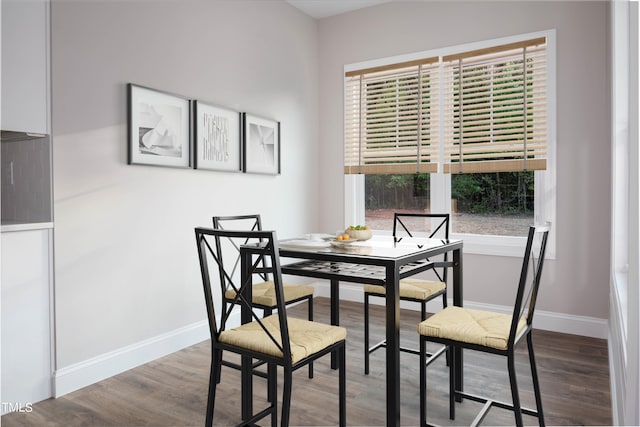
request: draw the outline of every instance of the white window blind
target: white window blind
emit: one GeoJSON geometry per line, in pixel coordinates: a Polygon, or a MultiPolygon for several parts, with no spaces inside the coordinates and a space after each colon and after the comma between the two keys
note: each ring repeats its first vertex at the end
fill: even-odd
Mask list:
{"type": "Polygon", "coordinates": [[[436,173],[440,163],[444,173],[508,172],[546,169],[547,136],[547,66],[546,37],[533,39],[440,57],[435,57],[345,72],[345,153],[344,174],[381,174],[436,173]],[[438,158],[442,144],[444,157],[438,158]]]}
{"type": "Polygon", "coordinates": [[[435,57],[391,65],[352,71],[345,73],[345,153],[344,174],[383,174],[430,173],[437,172],[438,163],[434,160],[438,150],[437,141],[437,103],[432,102],[434,95],[434,85],[438,84],[439,66],[439,58],[435,57]]]}
{"type": "Polygon", "coordinates": [[[546,89],[547,84],[546,63],[546,38],[536,39],[443,57],[444,77],[443,89],[444,109],[443,115],[445,155],[443,171],[449,173],[504,172],[546,169],[547,132],[546,89]]]}

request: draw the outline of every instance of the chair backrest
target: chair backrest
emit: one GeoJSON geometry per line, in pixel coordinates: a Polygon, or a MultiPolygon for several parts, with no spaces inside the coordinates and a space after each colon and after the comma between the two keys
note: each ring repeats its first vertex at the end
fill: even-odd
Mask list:
{"type": "Polygon", "coordinates": [[[278,243],[275,231],[245,231],[212,229],[204,228],[196,228],[195,233],[205,298],[207,312],[212,340],[217,341],[221,332],[236,325],[229,325],[229,318],[236,306],[246,309],[251,313],[252,321],[259,325],[265,333],[281,351],[286,361],[291,359],[291,354],[282,282],[278,243]],[[252,286],[253,275],[270,273],[273,277],[277,304],[277,313],[280,329],[280,336],[274,336],[268,331],[263,322],[253,311],[251,301],[246,291],[252,286]],[[244,281],[232,277],[229,265],[225,265],[222,255],[223,250],[221,243],[223,239],[233,240],[235,244],[248,250],[251,254],[251,262],[239,267],[245,271],[244,281]],[[229,285],[236,291],[236,297],[231,301],[225,304],[221,304],[222,298],[229,285]]]}
{"type": "MultiPolygon", "coordinates": [[[[393,236],[396,241],[400,240],[403,236],[412,237],[418,233],[425,233],[430,238],[438,238],[448,240],[450,227],[450,214],[416,213],[394,213],[393,236]]],[[[433,271],[440,281],[447,283],[447,276],[448,268],[443,267],[441,273],[434,268],[433,271]]],[[[444,253],[443,259],[445,263],[448,261],[448,253],[444,253]]]]}
{"type": "Polygon", "coordinates": [[[416,213],[394,213],[393,236],[400,239],[403,236],[413,237],[414,234],[421,232],[426,233],[429,238],[439,238],[448,239],[450,226],[450,214],[416,213]]]}
{"type": "Polygon", "coordinates": [[[224,216],[216,216],[212,217],[213,223],[213,227],[216,229],[222,229],[251,230],[262,231],[261,218],[259,214],[250,214],[248,215],[224,216]],[[231,223],[233,227],[226,226],[231,223]]]}
{"type": "Polygon", "coordinates": [[[516,336],[520,320],[524,318],[526,320],[527,328],[531,327],[533,319],[541,277],[548,235],[551,225],[548,223],[544,225],[530,226],[525,250],[521,272],[515,303],[511,325],[509,340],[509,345],[512,346],[518,337],[516,336]]]}
{"type": "MultiPolygon", "coordinates": [[[[224,216],[213,216],[212,219],[214,229],[223,230],[227,229],[232,230],[262,231],[261,218],[259,214],[250,214],[248,215],[224,216]]],[[[231,248],[227,253],[232,250],[233,256],[233,262],[232,267],[230,270],[230,277],[235,277],[239,274],[240,254],[239,244],[243,244],[233,239],[227,239],[225,243],[228,243],[231,248]]],[[[269,280],[268,275],[264,274],[261,274],[262,279],[265,281],[269,280]]]]}

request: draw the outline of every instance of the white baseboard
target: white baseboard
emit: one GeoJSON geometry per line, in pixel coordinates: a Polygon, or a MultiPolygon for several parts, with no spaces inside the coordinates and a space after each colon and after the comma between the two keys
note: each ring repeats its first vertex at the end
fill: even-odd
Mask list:
{"type": "MultiPolygon", "coordinates": [[[[210,338],[207,320],[204,320],[175,330],[98,356],[57,370],[54,375],[54,396],[59,397],[172,353],[201,342],[210,338]]],[[[540,329],[606,339],[608,335],[608,321],[603,319],[537,310],[534,324],[536,328],[540,329]]],[[[340,300],[363,302],[362,286],[342,283],[340,287],[340,300]]],[[[509,313],[510,307],[484,304],[465,301],[465,307],[509,313]]],[[[317,296],[330,297],[330,290],[328,282],[313,282],[317,296]]],[[[418,304],[402,301],[401,308],[419,310],[418,304]]],[[[437,311],[441,307],[439,301],[433,301],[433,308],[428,304],[428,311],[437,311]]],[[[231,324],[239,323],[239,316],[232,316],[231,324]]],[[[373,304],[383,304],[383,300],[371,299],[373,304]]]]}
{"type": "MultiPolygon", "coordinates": [[[[536,310],[534,321],[534,328],[539,329],[604,339],[608,339],[608,320],[604,319],[538,310],[536,310]]],[[[340,283],[340,300],[363,302],[363,289],[361,285],[353,285],[345,283],[340,283]]],[[[486,310],[507,313],[512,313],[513,307],[493,305],[464,300],[464,306],[468,308],[486,310]]],[[[316,292],[316,296],[330,297],[330,287],[328,282],[313,282],[316,292]]],[[[441,300],[434,300],[427,304],[427,311],[435,312],[441,309],[441,300]]],[[[419,304],[406,301],[401,301],[400,307],[406,309],[419,310],[419,304]]],[[[380,298],[374,298],[370,300],[372,304],[384,305],[384,301],[380,298]]],[[[452,305],[452,299],[448,302],[452,305]]]]}
{"type": "Polygon", "coordinates": [[[208,322],[204,320],[178,329],[98,356],[57,370],[54,375],[54,394],[56,398],[77,390],[174,352],[206,340],[210,338],[208,322]]]}

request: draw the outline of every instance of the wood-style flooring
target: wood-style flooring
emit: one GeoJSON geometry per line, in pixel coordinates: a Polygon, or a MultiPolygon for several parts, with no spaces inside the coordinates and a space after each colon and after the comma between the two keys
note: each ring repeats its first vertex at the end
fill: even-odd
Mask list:
{"type": "MultiPolygon", "coordinates": [[[[57,426],[202,426],[204,422],[210,361],[210,344],[203,342],[64,396],[34,404],[32,413],[9,413],[1,418],[2,427],[57,426]]],[[[610,389],[606,340],[535,330],[534,343],[547,425],[608,425],[612,423],[610,404],[610,389]]],[[[348,328],[347,365],[347,424],[353,426],[379,426],[385,424],[385,356],[383,348],[372,355],[370,376],[363,375],[363,358],[362,303],[341,302],[341,324],[348,328]]],[[[309,379],[305,368],[294,373],[291,426],[331,426],[337,424],[337,372],[329,369],[329,357],[315,363],[315,379],[309,379]]],[[[465,390],[511,401],[505,358],[465,351],[465,390]]],[[[428,368],[428,406],[430,422],[443,425],[470,425],[481,405],[467,400],[456,405],[456,420],[448,419],[448,370],[442,357],[428,368]]],[[[419,424],[419,369],[417,356],[403,353],[401,357],[401,425],[414,426],[419,424]]],[[[237,371],[224,367],[218,390],[214,423],[221,426],[232,425],[240,421],[240,377],[237,371]]],[[[526,406],[535,407],[526,347],[522,342],[517,357],[517,370],[522,402],[526,406]]],[[[419,320],[419,312],[402,310],[402,345],[417,347],[415,327],[419,320]]],[[[505,410],[492,409],[482,425],[514,425],[513,414],[505,410]]],[[[384,308],[374,305],[371,310],[372,338],[384,336],[384,308]]],[[[327,298],[315,298],[315,320],[329,323],[329,304],[327,298]]],[[[264,379],[255,379],[253,404],[258,408],[265,395],[264,379]]],[[[289,309],[291,314],[305,319],[306,304],[289,309]]],[[[525,424],[536,425],[537,419],[525,416],[525,424]]]]}

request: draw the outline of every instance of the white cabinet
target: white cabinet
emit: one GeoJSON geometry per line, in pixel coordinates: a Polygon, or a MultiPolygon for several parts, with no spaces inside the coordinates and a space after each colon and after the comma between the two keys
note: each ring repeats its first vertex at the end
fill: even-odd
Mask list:
{"type": "Polygon", "coordinates": [[[2,413],[9,412],[52,396],[52,364],[51,301],[49,281],[51,260],[49,254],[51,235],[51,229],[36,230],[1,233],[1,283],[1,377],[2,413]]]}
{"type": "MultiPolygon", "coordinates": [[[[2,155],[10,164],[2,166],[2,181],[9,177],[12,185],[19,179],[30,188],[12,199],[2,199],[11,206],[3,206],[3,221],[0,246],[0,285],[1,389],[2,413],[13,411],[52,396],[53,351],[52,328],[53,323],[52,286],[52,230],[50,224],[39,219],[16,217],[7,214],[5,207],[32,211],[32,206],[25,205],[18,196],[34,193],[33,177],[17,169],[28,144],[6,141],[2,140],[2,155]],[[17,225],[11,225],[16,231],[7,232],[5,223],[7,218],[17,225]],[[32,221],[39,224],[23,224],[32,221]]],[[[43,134],[50,134],[49,113],[50,74],[49,67],[49,0],[1,0],[1,114],[0,128],[4,131],[25,132],[43,134]]],[[[50,197],[50,169],[37,166],[33,171],[45,174],[43,190],[35,198],[40,201],[50,197]]],[[[32,155],[27,163],[36,164],[32,155]]],[[[44,210],[50,213],[50,204],[44,210]]]]}
{"type": "Polygon", "coordinates": [[[49,92],[49,0],[2,0],[1,5],[2,23],[1,27],[2,75],[1,121],[0,126],[4,130],[30,132],[44,134],[50,133],[48,116],[49,92]]]}

